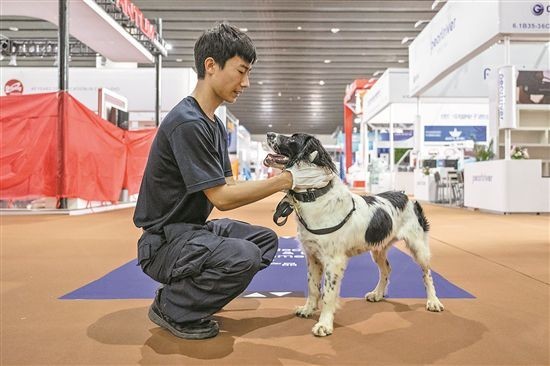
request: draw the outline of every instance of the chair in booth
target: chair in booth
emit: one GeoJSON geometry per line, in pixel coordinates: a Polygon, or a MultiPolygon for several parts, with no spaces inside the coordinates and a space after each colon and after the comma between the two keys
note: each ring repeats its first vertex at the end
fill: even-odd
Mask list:
{"type": "Polygon", "coordinates": [[[464,204],[464,173],[463,171],[459,171],[457,172],[456,173],[456,179],[455,181],[451,181],[451,190],[452,190],[455,203],[459,206],[463,206],[464,204]]]}
{"type": "Polygon", "coordinates": [[[434,174],[435,184],[436,182],[435,202],[437,203],[441,203],[445,202],[450,203],[450,197],[448,194],[448,185],[442,179],[440,173],[436,171],[434,174]]]}

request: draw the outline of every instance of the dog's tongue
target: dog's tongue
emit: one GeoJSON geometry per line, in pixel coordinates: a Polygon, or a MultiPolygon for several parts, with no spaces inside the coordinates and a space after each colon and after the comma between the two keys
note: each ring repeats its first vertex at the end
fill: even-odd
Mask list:
{"type": "Polygon", "coordinates": [[[265,166],[270,167],[274,165],[284,165],[288,162],[289,158],[281,154],[273,154],[269,153],[266,157],[263,162],[265,166]]]}

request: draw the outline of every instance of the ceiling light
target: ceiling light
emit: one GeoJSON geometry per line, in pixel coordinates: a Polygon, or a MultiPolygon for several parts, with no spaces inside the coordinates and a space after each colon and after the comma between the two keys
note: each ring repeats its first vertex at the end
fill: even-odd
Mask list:
{"type": "Polygon", "coordinates": [[[433,5],[432,3],[431,9],[434,10],[440,2],[444,2],[446,0],[434,0],[433,5]]]}
{"type": "Polygon", "coordinates": [[[281,97],[282,95],[282,93],[280,92],[278,92],[278,96],[281,97]]]}
{"type": "Polygon", "coordinates": [[[12,26],[8,28],[10,31],[19,31],[19,28],[17,27],[12,26]]]}
{"type": "Polygon", "coordinates": [[[379,75],[383,74],[384,71],[382,70],[378,70],[373,73],[373,77],[375,77],[379,75]]]}
{"type": "Polygon", "coordinates": [[[168,50],[172,50],[173,48],[171,44],[167,43],[165,45],[165,49],[168,50]]]}
{"type": "Polygon", "coordinates": [[[238,28],[241,30],[239,31],[246,32],[248,31],[248,28],[238,28]]]}
{"type": "Polygon", "coordinates": [[[415,39],[415,37],[404,37],[401,42],[401,44],[404,44],[415,39]]]}
{"type": "Polygon", "coordinates": [[[17,63],[16,56],[17,55],[13,54],[10,56],[10,60],[8,64],[10,66],[17,66],[17,63]]]}
{"type": "Polygon", "coordinates": [[[298,25],[297,30],[302,30],[302,28],[303,27],[299,26],[298,25]]]}
{"type": "Polygon", "coordinates": [[[177,58],[176,61],[177,62],[181,62],[184,61],[180,58],[177,58]]]}
{"type": "Polygon", "coordinates": [[[297,99],[300,100],[302,98],[299,96],[297,96],[297,99]]]}
{"type": "Polygon", "coordinates": [[[396,62],[401,63],[405,63],[406,61],[402,59],[400,59],[396,62]]]}
{"type": "Polygon", "coordinates": [[[265,83],[263,81],[259,81],[257,82],[259,85],[263,85],[265,83]]]}
{"type": "Polygon", "coordinates": [[[331,63],[331,60],[327,59],[326,60],[325,58],[324,63],[327,64],[331,63]]]}
{"type": "Polygon", "coordinates": [[[268,124],[268,127],[271,128],[274,126],[272,124],[268,124]]]}
{"type": "Polygon", "coordinates": [[[321,86],[325,85],[325,82],[322,80],[320,80],[319,82],[319,86],[320,84],[321,86]]]}
{"type": "Polygon", "coordinates": [[[334,34],[338,33],[340,30],[339,28],[331,28],[331,32],[334,34]]]}
{"type": "Polygon", "coordinates": [[[414,28],[418,28],[421,25],[429,22],[429,20],[419,20],[414,24],[414,28]]]}

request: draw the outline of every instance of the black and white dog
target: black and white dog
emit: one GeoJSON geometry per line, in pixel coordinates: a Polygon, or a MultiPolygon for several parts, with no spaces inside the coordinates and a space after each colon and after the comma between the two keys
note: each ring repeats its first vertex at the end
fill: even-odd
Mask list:
{"type": "MultiPolygon", "coordinates": [[[[423,271],[423,278],[427,294],[427,310],[436,312],[443,311],[444,307],[437,297],[430,270],[430,252],[427,233],[430,226],[419,203],[410,201],[405,194],[398,192],[387,192],[372,196],[361,196],[351,193],[336,175],[326,187],[306,191],[297,189],[289,191],[281,204],[293,207],[282,215],[287,217],[294,208],[298,221],[298,235],[307,258],[308,268],[308,297],[305,305],[297,308],[294,313],[301,317],[309,317],[318,307],[320,299],[323,302],[319,320],[311,330],[315,336],[326,336],[332,334],[334,313],[337,309],[340,286],[349,257],[369,251],[379,268],[379,280],[375,289],[365,295],[366,300],[373,302],[380,301],[385,295],[391,269],[387,257],[387,251],[397,240],[403,240],[423,271]],[[321,280],[324,273],[323,289],[321,295],[321,280]]],[[[329,155],[317,138],[307,134],[296,134],[288,136],[268,132],[267,139],[268,145],[277,154],[269,154],[264,164],[281,168],[300,165],[314,164],[336,173],[336,168],[329,155]]]]}

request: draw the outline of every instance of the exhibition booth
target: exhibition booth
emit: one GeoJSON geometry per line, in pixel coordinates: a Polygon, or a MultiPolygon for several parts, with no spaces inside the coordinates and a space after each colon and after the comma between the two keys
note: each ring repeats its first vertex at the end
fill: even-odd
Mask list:
{"type": "Polygon", "coordinates": [[[441,97],[409,98],[409,74],[407,69],[397,69],[391,68],[386,70],[372,89],[364,96],[362,121],[373,131],[372,145],[365,154],[370,157],[372,167],[377,158],[385,169],[378,174],[378,179],[371,179],[371,191],[375,193],[389,189],[402,190],[422,200],[435,201],[436,189],[435,172],[439,173],[444,181],[447,177],[447,172],[461,169],[464,162],[465,150],[471,149],[474,140],[480,143],[486,143],[488,123],[488,107],[486,98],[445,98],[441,97]],[[402,164],[397,165],[396,152],[400,150],[402,164]]]}
{"type": "MultiPolygon", "coordinates": [[[[58,26],[58,39],[45,42],[33,39],[8,39],[5,51],[15,58],[18,54],[33,58],[32,50],[39,51],[41,55],[55,56],[56,68],[4,68],[1,74],[2,89],[0,118],[2,171],[0,175],[0,198],[3,208],[62,208],[61,213],[97,207],[101,208],[125,201],[138,191],[150,146],[156,132],[154,128],[144,129],[130,123],[144,118],[158,122],[161,60],[166,51],[161,34],[161,20],[157,19],[155,27],[133,3],[119,2],[110,4],[91,1],[46,2],[33,0],[23,2],[8,0],[2,2],[2,15],[32,17],[46,20],[58,26]],[[88,47],[109,60],[111,64],[122,62],[125,69],[81,68],[69,71],[68,64],[70,55],[79,55],[80,49],[73,48],[75,41],[69,41],[69,33],[83,49],[88,47]],[[155,68],[137,69],[138,63],[154,63],[155,68]]],[[[170,99],[189,94],[193,75],[191,70],[169,70],[165,76],[180,82],[181,93],[165,90],[165,108],[171,108],[175,103],[170,99]]]]}
{"type": "Polygon", "coordinates": [[[533,12],[531,4],[520,2],[495,1],[479,3],[474,13],[467,2],[448,2],[409,46],[409,96],[423,99],[427,97],[474,97],[487,98],[489,117],[486,155],[490,158],[493,153],[495,159],[464,164],[464,206],[503,213],[524,212],[550,212],[550,180],[549,176],[550,152],[550,62],[547,18],[533,12]]]}

